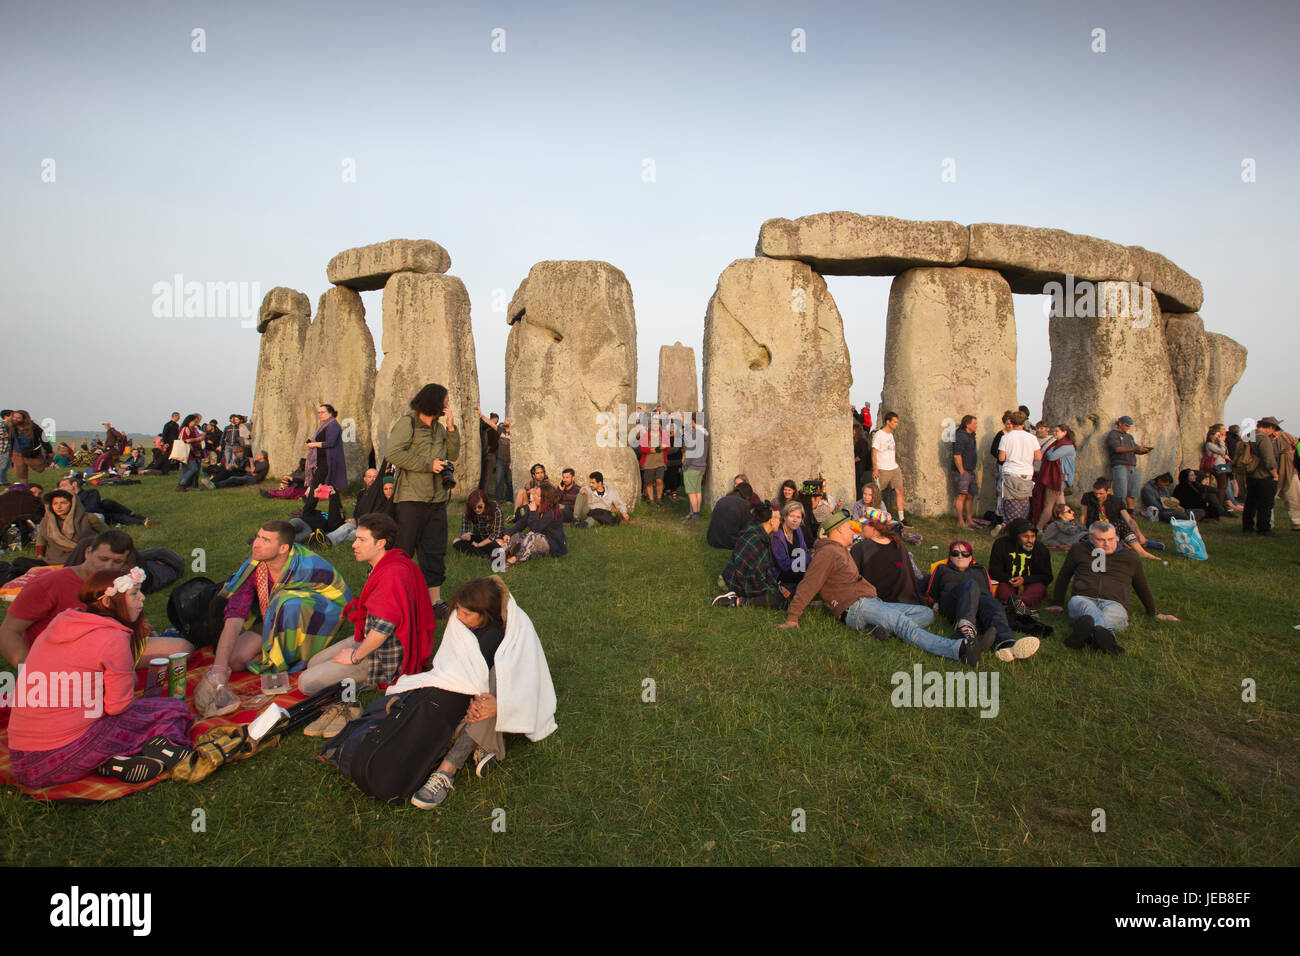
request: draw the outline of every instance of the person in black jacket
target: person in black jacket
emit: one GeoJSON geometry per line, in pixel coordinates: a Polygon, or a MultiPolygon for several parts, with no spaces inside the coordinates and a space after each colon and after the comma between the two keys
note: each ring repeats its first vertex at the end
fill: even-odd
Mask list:
{"type": "Polygon", "coordinates": [[[1010,607],[1014,613],[1023,615],[1042,601],[1053,578],[1050,549],[1037,540],[1037,530],[1027,518],[1017,518],[1010,523],[1001,537],[994,541],[990,553],[988,573],[997,584],[996,597],[1010,607]]]}
{"type": "Polygon", "coordinates": [[[174,461],[169,458],[173,443],[179,439],[180,429],[180,412],[173,412],[169,420],[163,425],[160,436],[162,444],[163,460],[161,470],[164,474],[179,466],[179,462],[174,461]]]}
{"type": "Polygon", "coordinates": [[[990,628],[996,631],[994,646],[997,658],[1005,662],[1029,658],[1039,649],[1040,642],[1037,636],[1016,638],[1008,621],[1003,605],[993,596],[990,576],[974,558],[970,542],[958,540],[949,543],[948,560],[936,567],[931,577],[926,596],[937,605],[941,613],[954,622],[959,632],[971,639],[990,628]]]}
{"type": "Polygon", "coordinates": [[[113,499],[103,498],[97,488],[84,486],[81,475],[73,472],[59,482],[59,487],[68,491],[76,497],[88,513],[96,513],[102,515],[106,523],[122,525],[138,525],[149,526],[152,522],[146,517],[140,515],[113,499]]]}
{"type": "Polygon", "coordinates": [[[741,534],[750,522],[750,508],[755,499],[754,491],[748,482],[740,482],[727,494],[714,504],[706,536],[707,543],[711,546],[729,551],[733,549],[741,534]]]}
{"type": "Polygon", "coordinates": [[[1187,511],[1203,511],[1205,518],[1212,521],[1217,520],[1225,513],[1215,492],[1200,484],[1200,472],[1189,468],[1179,472],[1179,482],[1173,489],[1173,495],[1187,511]]]}

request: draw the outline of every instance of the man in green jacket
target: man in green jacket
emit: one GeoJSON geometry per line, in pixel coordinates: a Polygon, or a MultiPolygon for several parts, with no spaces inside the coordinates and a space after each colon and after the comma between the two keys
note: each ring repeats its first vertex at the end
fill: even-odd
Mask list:
{"type": "Polygon", "coordinates": [[[396,546],[417,560],[429,591],[430,600],[441,617],[447,614],[440,598],[440,589],[445,577],[445,558],[448,536],[446,510],[455,482],[453,463],[459,458],[460,442],[446,387],[431,383],[422,388],[410,402],[411,414],[401,417],[393,426],[388,436],[387,460],[397,470],[393,495],[398,531],[396,546]]]}

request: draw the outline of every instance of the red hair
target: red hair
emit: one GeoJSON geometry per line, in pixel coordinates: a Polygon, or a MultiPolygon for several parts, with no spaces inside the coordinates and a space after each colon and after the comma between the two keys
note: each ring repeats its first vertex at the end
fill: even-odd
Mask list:
{"type": "Polygon", "coordinates": [[[131,630],[133,642],[142,642],[152,631],[142,610],[138,618],[131,620],[125,593],[113,593],[107,608],[100,604],[100,600],[117,579],[128,572],[124,569],[108,569],[96,572],[83,583],[77,595],[77,600],[83,604],[88,612],[112,618],[131,630]]]}
{"type": "Polygon", "coordinates": [[[962,540],[954,540],[949,543],[948,547],[949,555],[947,559],[951,563],[951,552],[954,547],[963,547],[971,556],[973,563],[974,559],[973,547],[968,541],[962,540]]]}

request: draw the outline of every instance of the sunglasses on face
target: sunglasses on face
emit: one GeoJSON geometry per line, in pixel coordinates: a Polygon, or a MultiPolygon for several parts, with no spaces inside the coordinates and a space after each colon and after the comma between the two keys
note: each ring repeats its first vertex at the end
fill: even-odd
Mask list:
{"type": "Polygon", "coordinates": [[[950,557],[958,558],[961,557],[971,557],[972,553],[967,551],[959,550],[950,550],[950,557]]]}

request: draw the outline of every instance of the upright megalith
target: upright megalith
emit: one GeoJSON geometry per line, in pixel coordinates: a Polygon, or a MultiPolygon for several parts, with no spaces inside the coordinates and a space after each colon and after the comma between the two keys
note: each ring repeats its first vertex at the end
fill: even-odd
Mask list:
{"type": "Polygon", "coordinates": [[[636,454],[628,441],[628,416],[634,414],[637,373],[636,330],[632,290],[623,272],[608,263],[600,261],[546,261],[535,264],[512,298],[506,317],[510,326],[505,363],[507,413],[511,422],[513,479],[516,489],[524,486],[531,463],[540,461],[556,480],[563,467],[573,467],[580,477],[598,470],[631,508],[636,506],[640,485],[636,454]]]}
{"type": "Polygon", "coordinates": [[[1199,467],[1202,447],[1209,425],[1223,422],[1224,407],[1227,396],[1240,378],[1245,368],[1246,350],[1230,338],[1205,331],[1201,317],[1195,313],[1164,315],[1164,332],[1178,398],[1177,409],[1181,467],[1199,467]]]}
{"type": "Polygon", "coordinates": [[[336,409],[342,427],[347,473],[350,482],[360,480],[368,463],[372,443],[371,415],[375,389],[375,350],[372,336],[365,322],[365,310],[360,294],[348,288],[335,286],[322,294],[318,303],[315,320],[306,332],[300,365],[301,379],[298,396],[308,433],[316,422],[315,409],[322,403],[328,403],[336,409]]]}
{"type": "Polygon", "coordinates": [[[710,504],[731,490],[733,475],[744,472],[759,495],[771,496],[786,477],[801,481],[821,471],[829,493],[853,500],[852,432],[848,425],[849,389],[852,379],[841,317],[822,276],[800,261],[756,258],[735,260],[722,272],[706,313],[704,339],[704,405],[708,412],[711,443],[705,493],[710,504]]]}
{"type": "Polygon", "coordinates": [[[661,346],[659,354],[658,383],[658,404],[669,412],[697,412],[699,408],[694,349],[677,342],[671,346],[661,346]]]}
{"type": "Polygon", "coordinates": [[[822,274],[839,275],[894,275],[909,268],[932,265],[958,266],[967,257],[968,235],[967,228],[951,221],[916,221],[884,216],[837,211],[806,216],[795,220],[776,218],[763,222],[756,250],[756,256],[803,261],[822,274]]]}
{"type": "Polygon", "coordinates": [[[403,272],[426,274],[446,273],[450,267],[450,256],[446,249],[431,240],[396,239],[346,250],[333,257],[327,267],[327,277],[331,283],[360,291],[369,291],[384,288],[391,275],[403,272]]]}
{"type": "Polygon", "coordinates": [[[1017,338],[1011,287],[996,271],[968,268],[918,268],[901,273],[891,285],[887,318],[882,416],[890,409],[899,415],[900,425],[895,436],[907,511],[928,516],[951,512],[955,495],[951,472],[954,435],[964,415],[976,414],[980,502],[991,506],[994,493],[994,468],[988,451],[1004,410],[1017,407],[1017,338]]]}
{"type": "Polygon", "coordinates": [[[1097,477],[1111,477],[1105,439],[1119,417],[1127,415],[1135,419],[1131,434],[1140,443],[1154,447],[1150,454],[1136,458],[1142,481],[1162,472],[1176,469],[1180,456],[1177,404],[1178,400],[1160,308],[1153,295],[1130,296],[1128,283],[1097,283],[1098,317],[1053,316],[1048,320],[1052,364],[1044,400],[1044,418],[1050,422],[1067,424],[1074,430],[1076,441],[1075,490],[1086,491],[1097,477]]]}
{"type": "Polygon", "coordinates": [[[477,368],[468,294],[461,279],[451,275],[402,272],[390,277],[383,292],[383,323],[381,345],[384,355],[375,383],[371,428],[377,461],[387,453],[387,437],[397,418],[410,412],[409,401],[425,385],[434,381],[449,389],[450,406],[460,433],[460,454],[457,461],[455,497],[464,497],[478,485],[481,467],[480,441],[476,408],[479,403],[477,368]]]}
{"type": "Polygon", "coordinates": [[[283,287],[276,287],[265,295],[259,314],[258,325],[261,336],[252,413],[254,423],[253,450],[266,450],[273,475],[285,475],[295,470],[299,459],[304,456],[305,432],[313,419],[305,419],[300,394],[300,373],[305,342],[310,323],[310,301],[305,294],[283,287]]]}

